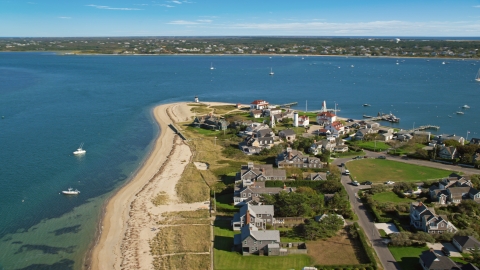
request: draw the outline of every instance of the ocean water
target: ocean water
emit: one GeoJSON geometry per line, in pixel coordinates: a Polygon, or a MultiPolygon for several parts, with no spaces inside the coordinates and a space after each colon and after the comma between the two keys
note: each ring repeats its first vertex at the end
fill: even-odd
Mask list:
{"type": "Polygon", "coordinates": [[[438,133],[454,133],[464,136],[480,136],[479,120],[480,110],[480,83],[474,81],[480,62],[471,60],[453,60],[429,59],[360,58],[332,57],[230,56],[62,56],[51,53],[0,53],[0,269],[80,269],[89,246],[93,241],[103,202],[120,186],[133,175],[150,151],[154,139],[160,131],[151,116],[151,108],[158,104],[179,101],[192,101],[197,94],[201,101],[217,101],[247,104],[256,99],[264,99],[274,104],[299,102],[295,109],[312,111],[319,110],[324,99],[330,109],[337,105],[339,116],[353,118],[391,112],[402,119],[399,124],[383,123],[405,129],[427,124],[442,126],[438,133]],[[68,197],[59,193],[69,187],[81,190],[81,195],[68,197]],[[86,156],[77,157],[71,153],[83,142],[86,156]],[[471,105],[462,116],[456,114],[464,104],[471,105]],[[276,73],[269,77],[270,68],[276,73]],[[216,69],[209,70],[212,62],[216,69]],[[372,107],[362,107],[366,102],[372,107]]]}

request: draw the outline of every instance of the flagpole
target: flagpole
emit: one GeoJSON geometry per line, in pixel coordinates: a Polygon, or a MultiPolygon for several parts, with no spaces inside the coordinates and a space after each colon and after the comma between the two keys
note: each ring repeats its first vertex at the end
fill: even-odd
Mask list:
{"type": "Polygon", "coordinates": [[[464,140],[468,141],[468,135],[470,132],[471,131],[467,131],[466,139],[464,140]]]}

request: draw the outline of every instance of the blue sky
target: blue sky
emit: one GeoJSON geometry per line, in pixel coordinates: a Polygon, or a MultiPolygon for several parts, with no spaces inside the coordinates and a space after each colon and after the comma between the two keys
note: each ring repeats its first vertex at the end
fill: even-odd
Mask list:
{"type": "Polygon", "coordinates": [[[223,0],[175,0],[171,1],[109,0],[0,0],[0,37],[27,37],[124,36],[265,36],[426,36],[476,37],[480,36],[480,0],[401,0],[397,1],[357,0],[307,0],[286,1],[252,0],[235,1],[223,0]]]}

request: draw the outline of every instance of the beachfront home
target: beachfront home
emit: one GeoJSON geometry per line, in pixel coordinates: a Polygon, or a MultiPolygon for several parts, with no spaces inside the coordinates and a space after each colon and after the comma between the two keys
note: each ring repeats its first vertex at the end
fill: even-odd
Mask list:
{"type": "Polygon", "coordinates": [[[258,228],[265,230],[268,224],[269,225],[273,226],[274,220],[274,209],[273,205],[255,205],[247,204],[241,207],[239,212],[235,213],[233,218],[232,223],[233,230],[239,230],[248,223],[258,228]]]}
{"type": "Polygon", "coordinates": [[[288,193],[295,192],[296,188],[283,186],[283,188],[279,187],[265,187],[265,182],[261,182],[253,181],[252,184],[243,186],[237,186],[234,191],[234,206],[241,206],[247,204],[253,203],[257,204],[261,204],[263,194],[273,195],[277,194],[281,192],[286,192],[288,193]]]}
{"type": "Polygon", "coordinates": [[[282,180],[282,181],[286,180],[286,171],[282,169],[278,169],[274,168],[272,164],[256,164],[255,166],[253,162],[249,162],[248,165],[242,165],[240,172],[237,173],[235,179],[235,183],[245,186],[251,185],[254,181],[259,182],[270,180],[282,180]]]}
{"type": "Polygon", "coordinates": [[[226,130],[229,124],[225,119],[214,115],[211,113],[205,116],[195,117],[193,123],[191,124],[193,127],[214,130],[226,130]]]}
{"type": "Polygon", "coordinates": [[[319,125],[324,125],[332,123],[336,121],[337,119],[336,115],[334,113],[330,112],[326,111],[328,112],[322,112],[316,115],[318,116],[316,118],[318,126],[319,125]]]}
{"type": "Polygon", "coordinates": [[[260,110],[267,109],[269,104],[267,101],[263,100],[254,100],[250,105],[251,110],[260,110]]]}
{"type": "Polygon", "coordinates": [[[262,117],[263,113],[262,110],[250,110],[250,115],[254,118],[258,118],[262,117]]]}
{"type": "Polygon", "coordinates": [[[284,152],[279,154],[276,159],[276,165],[280,168],[287,168],[291,167],[302,168],[323,168],[322,163],[319,158],[306,156],[302,152],[295,150],[290,149],[292,148],[287,148],[284,152]]]}
{"type": "Polygon", "coordinates": [[[421,202],[412,202],[410,206],[410,224],[417,229],[428,233],[435,234],[441,234],[445,232],[449,232],[453,233],[457,232],[456,227],[450,222],[448,220],[446,216],[436,215],[434,209],[426,206],[421,202]]]}
{"type": "MultiPolygon", "coordinates": [[[[241,228],[241,233],[234,235],[234,248],[243,255],[249,255],[253,254],[262,255],[279,255],[282,251],[280,247],[280,232],[277,230],[259,230],[255,227],[245,226],[241,228]]],[[[287,254],[287,250],[283,248],[283,254],[287,254]]]]}
{"type": "Polygon", "coordinates": [[[338,137],[345,134],[344,127],[344,125],[339,121],[334,121],[334,122],[327,124],[326,124],[324,128],[330,131],[331,135],[335,137],[338,137]]]}
{"type": "Polygon", "coordinates": [[[444,134],[440,134],[442,135],[438,135],[434,136],[433,140],[437,141],[437,144],[441,145],[442,143],[443,145],[446,140],[453,140],[460,143],[461,145],[465,145],[464,144],[465,139],[461,136],[458,136],[454,134],[452,135],[444,134]]]}
{"type": "Polygon", "coordinates": [[[270,128],[263,128],[252,132],[252,135],[247,136],[239,145],[239,149],[243,151],[246,155],[256,154],[260,153],[260,151],[266,148],[273,146],[277,138],[273,132],[270,128]]]}

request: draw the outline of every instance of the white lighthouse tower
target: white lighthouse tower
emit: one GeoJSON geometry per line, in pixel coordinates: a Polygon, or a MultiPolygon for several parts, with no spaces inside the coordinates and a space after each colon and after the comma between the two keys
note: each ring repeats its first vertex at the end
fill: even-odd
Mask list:
{"type": "Polygon", "coordinates": [[[195,96],[195,100],[194,98],[195,103],[199,103],[199,99],[198,96],[195,96]]]}
{"type": "Polygon", "coordinates": [[[323,102],[321,111],[323,112],[327,112],[327,110],[326,101],[324,100],[323,102]]]}
{"type": "Polygon", "coordinates": [[[270,114],[270,127],[273,128],[275,127],[275,118],[273,114],[270,114]]]}
{"type": "Polygon", "coordinates": [[[298,127],[298,112],[294,112],[294,116],[293,120],[294,124],[293,122],[294,127],[298,127]]]}

